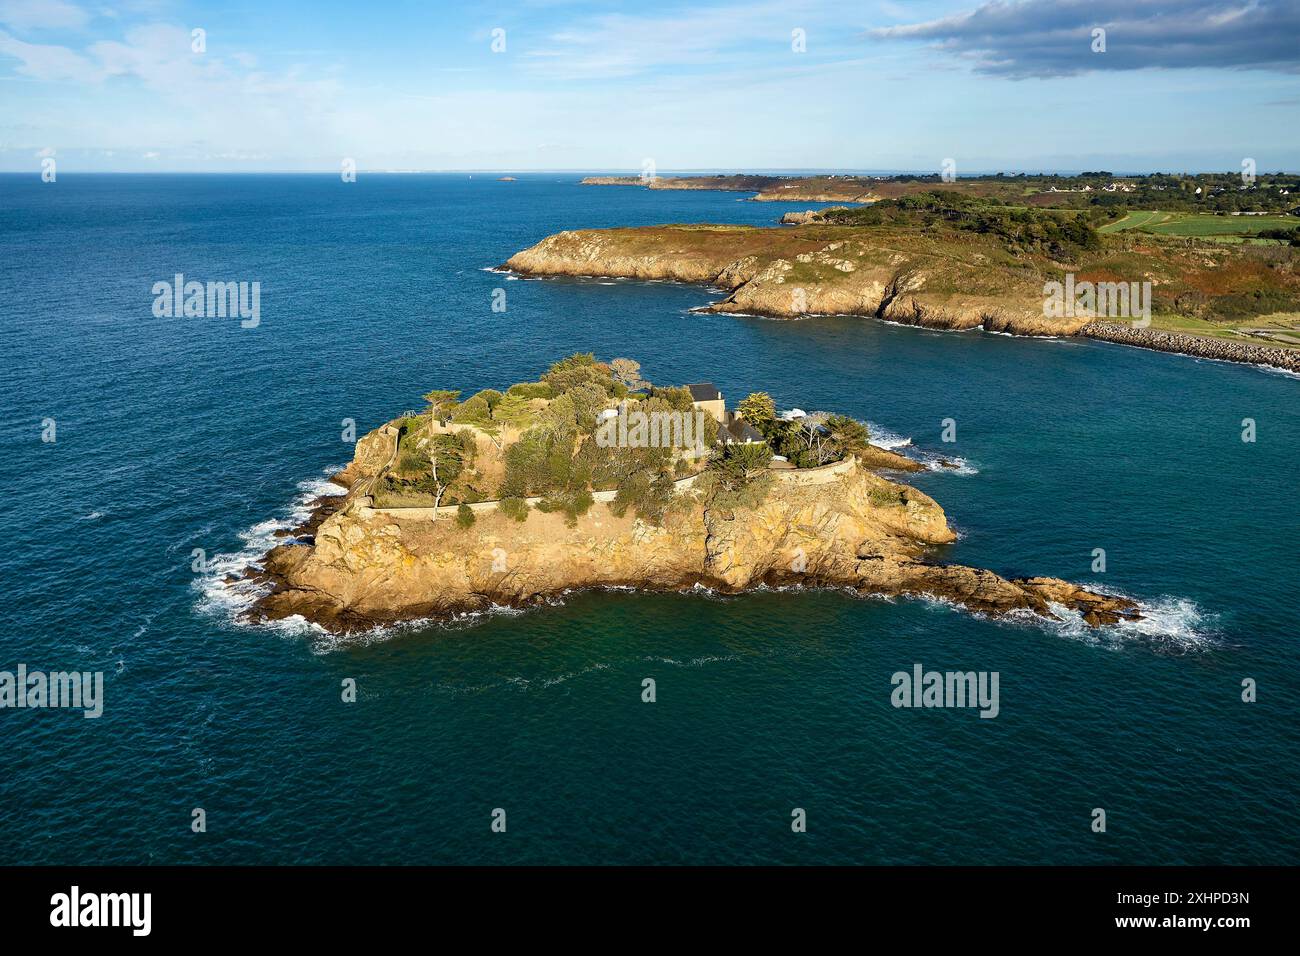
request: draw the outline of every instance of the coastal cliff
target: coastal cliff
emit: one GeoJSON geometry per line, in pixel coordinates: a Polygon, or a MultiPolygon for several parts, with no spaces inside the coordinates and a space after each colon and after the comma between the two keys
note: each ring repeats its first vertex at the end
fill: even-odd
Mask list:
{"type": "Polygon", "coordinates": [[[956,256],[950,242],[934,237],[867,236],[851,227],[807,225],[792,229],[689,225],[636,229],[581,230],[560,232],[511,257],[504,265],[512,271],[532,276],[594,276],[709,283],[731,294],[701,311],[789,318],[818,314],[870,316],[912,325],[951,330],[983,329],[1022,335],[1074,335],[1089,319],[1044,317],[1041,275],[985,240],[967,239],[956,256]]]}
{"type": "Polygon", "coordinates": [[[769,228],[702,224],[564,231],[512,256],[503,267],[523,275],[654,279],[711,284],[729,294],[697,311],[788,319],[817,315],[863,316],[934,329],[960,331],[974,329],[1025,336],[1083,336],[1121,344],[1297,371],[1300,365],[1295,323],[1300,297],[1295,255],[1290,249],[1142,236],[1092,236],[1077,230],[1083,241],[1060,249],[1039,237],[1040,225],[978,223],[991,232],[963,231],[938,224],[890,221],[899,211],[879,206],[854,210],[841,207],[785,215],[782,226],[769,228]],[[1114,295],[1106,307],[1047,308],[1047,288],[1099,288],[1103,285],[1120,290],[1125,308],[1143,301],[1142,313],[1117,311],[1114,295]],[[1148,326],[1154,320],[1177,326],[1183,316],[1205,324],[1205,336],[1148,326]],[[852,225],[874,215],[881,223],[852,225]]]}
{"type": "Polygon", "coordinates": [[[1094,626],[1140,617],[1129,600],[1094,593],[1051,577],[1008,580],[990,571],[928,562],[930,548],[955,540],[942,508],[926,494],[873,473],[852,459],[825,468],[773,473],[767,496],[756,507],[717,507],[699,492],[687,491],[659,525],[598,503],[574,522],[557,513],[530,511],[523,522],[492,509],[483,510],[471,528],[414,511],[371,508],[362,492],[390,438],[374,433],[358,444],[358,456],[345,474],[353,487],[346,504],[320,522],[310,543],[293,542],[274,549],[249,581],[269,590],[251,612],[254,619],[277,619],[296,614],[332,630],[348,630],[401,620],[537,604],[574,589],[611,587],[676,591],[699,585],[730,593],[765,585],[798,584],[847,588],[866,595],[932,595],[990,615],[1023,611],[1051,618],[1068,608],[1094,626]]]}

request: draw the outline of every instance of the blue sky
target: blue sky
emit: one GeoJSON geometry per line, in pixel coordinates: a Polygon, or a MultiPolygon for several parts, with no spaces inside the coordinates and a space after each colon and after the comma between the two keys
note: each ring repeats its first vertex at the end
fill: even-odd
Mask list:
{"type": "Polygon", "coordinates": [[[170,2],[166,0],[0,0],[0,170],[39,172],[42,157],[54,155],[62,171],[337,171],[344,156],[361,169],[640,170],[647,158],[661,171],[810,168],[935,170],[950,156],[961,173],[995,169],[1234,170],[1250,156],[1262,171],[1300,169],[1300,3],[1295,0],[937,0],[825,3],[802,0],[623,4],[527,0],[511,3],[170,2]],[[1106,29],[1106,52],[1093,52],[1095,27],[1106,29]],[[194,29],[205,30],[206,49],[193,51],[194,29]],[[504,30],[504,51],[493,52],[493,30],[504,30]],[[796,29],[807,38],[803,52],[793,49],[796,29]]]}

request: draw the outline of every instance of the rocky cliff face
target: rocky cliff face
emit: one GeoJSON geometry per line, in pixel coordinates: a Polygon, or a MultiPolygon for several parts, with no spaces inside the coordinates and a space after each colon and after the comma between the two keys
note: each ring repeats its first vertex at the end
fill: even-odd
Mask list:
{"type": "Polygon", "coordinates": [[[1033,271],[994,261],[977,247],[956,256],[931,239],[896,244],[864,238],[860,231],[842,227],[806,226],[791,230],[696,226],[572,231],[556,234],[510,258],[506,267],[523,274],[616,277],[710,283],[731,293],[727,298],[708,307],[708,311],[790,318],[819,314],[871,316],[907,324],[950,330],[983,329],[1014,334],[1047,336],[1074,335],[1089,321],[1085,318],[1049,318],[1043,315],[1042,279],[1033,271]]]}
{"type": "Polygon", "coordinates": [[[675,230],[636,235],[637,230],[577,230],[558,233],[511,257],[506,266],[521,274],[547,276],[594,276],[615,278],[662,279],[686,282],[712,282],[735,260],[736,236],[731,233],[745,230],[719,230],[712,238],[719,240],[713,243],[694,241],[697,235],[675,230]]]}
{"type": "MultiPolygon", "coordinates": [[[[267,556],[262,582],[272,587],[252,615],[275,619],[298,614],[332,629],[348,629],[403,619],[444,615],[498,605],[523,606],[572,589],[621,586],[652,590],[688,588],[700,584],[732,593],[765,584],[798,583],[852,588],[867,594],[934,594],[991,614],[1025,610],[1051,616],[1053,604],[1080,610],[1091,624],[1111,623],[1137,614],[1130,601],[1090,593],[1058,579],[1007,580],[985,570],[926,563],[928,550],[955,539],[940,505],[916,489],[891,482],[854,463],[820,483],[808,483],[819,476],[778,477],[761,507],[731,511],[713,509],[697,492],[686,496],[660,527],[648,524],[630,514],[618,519],[600,502],[570,527],[560,515],[532,511],[523,523],[489,511],[467,530],[448,519],[412,518],[351,506],[327,516],[316,530],[314,543],[279,546],[267,556]]],[[[376,458],[382,442],[372,449],[359,443],[358,457],[376,458]]],[[[354,462],[353,480],[364,477],[368,464],[354,462]]]]}
{"type": "Polygon", "coordinates": [[[844,206],[832,206],[824,209],[788,212],[783,215],[780,221],[781,225],[804,225],[823,222],[826,213],[843,211],[849,208],[844,206]]]}

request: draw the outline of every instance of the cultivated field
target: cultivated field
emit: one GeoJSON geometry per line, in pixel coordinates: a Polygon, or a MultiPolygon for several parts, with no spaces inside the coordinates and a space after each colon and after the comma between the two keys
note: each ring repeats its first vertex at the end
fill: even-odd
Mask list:
{"type": "Polygon", "coordinates": [[[1251,216],[1238,216],[1144,210],[1129,213],[1120,220],[1100,227],[1099,231],[1103,233],[1138,231],[1161,235],[1208,238],[1229,241],[1247,239],[1266,229],[1292,229],[1300,227],[1300,217],[1281,215],[1251,216]]]}

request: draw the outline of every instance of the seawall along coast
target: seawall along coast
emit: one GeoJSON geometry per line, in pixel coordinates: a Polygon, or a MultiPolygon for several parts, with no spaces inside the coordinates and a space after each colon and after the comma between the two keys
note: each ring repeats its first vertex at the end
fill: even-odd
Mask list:
{"type": "Polygon", "coordinates": [[[1214,338],[1113,323],[1092,322],[1083,328],[1079,334],[1098,340],[1160,351],[1184,354],[1211,359],[1268,366],[1300,373],[1300,350],[1230,339],[1214,338]]]}

